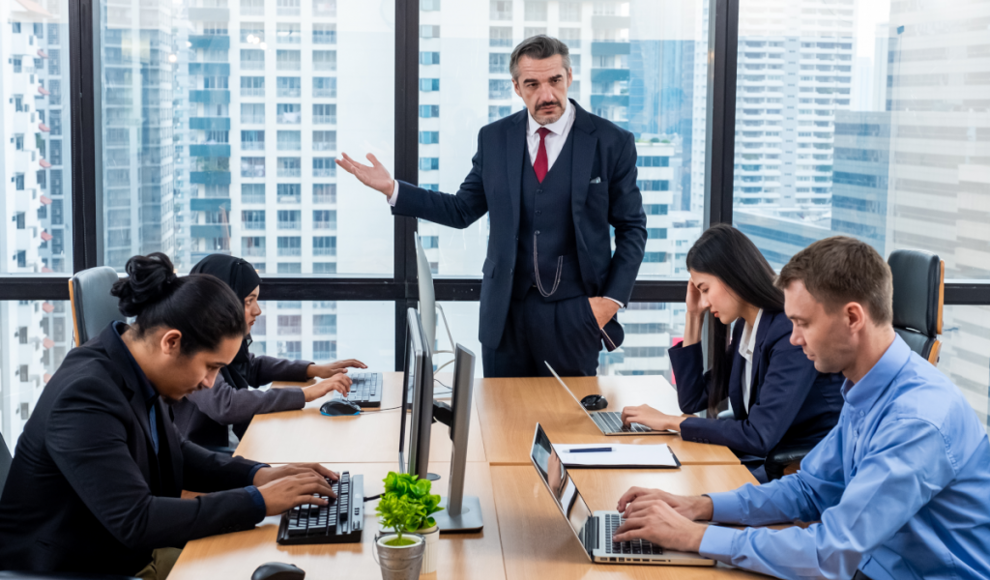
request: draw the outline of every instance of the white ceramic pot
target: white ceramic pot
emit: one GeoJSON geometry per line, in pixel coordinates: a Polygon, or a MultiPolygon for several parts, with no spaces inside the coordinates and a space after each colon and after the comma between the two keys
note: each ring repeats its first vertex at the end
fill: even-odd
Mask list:
{"type": "Polygon", "coordinates": [[[439,555],[439,527],[435,525],[429,528],[418,530],[417,533],[423,536],[425,541],[425,548],[422,565],[421,574],[430,574],[436,571],[439,555]]]}

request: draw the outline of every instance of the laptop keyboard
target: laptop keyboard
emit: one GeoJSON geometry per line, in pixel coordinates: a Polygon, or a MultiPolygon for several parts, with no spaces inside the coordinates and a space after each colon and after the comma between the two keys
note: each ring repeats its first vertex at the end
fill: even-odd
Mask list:
{"type": "Polygon", "coordinates": [[[383,377],[382,373],[349,373],[352,383],[351,388],[346,400],[355,403],[362,408],[375,407],[381,407],[382,387],[382,381],[383,377]]]}
{"type": "Polygon", "coordinates": [[[603,411],[599,412],[591,413],[591,417],[596,423],[605,433],[624,432],[634,432],[636,433],[653,431],[648,427],[637,423],[633,423],[627,427],[622,424],[621,417],[621,412],[611,411],[603,411]]]}
{"type": "MultiPolygon", "coordinates": [[[[611,542],[606,545],[606,554],[637,555],[663,555],[663,548],[645,540],[632,540],[624,542],[611,542]]],[[[609,514],[601,517],[606,519],[606,528],[607,537],[610,539],[614,536],[615,532],[625,520],[618,514],[609,514]]]]}

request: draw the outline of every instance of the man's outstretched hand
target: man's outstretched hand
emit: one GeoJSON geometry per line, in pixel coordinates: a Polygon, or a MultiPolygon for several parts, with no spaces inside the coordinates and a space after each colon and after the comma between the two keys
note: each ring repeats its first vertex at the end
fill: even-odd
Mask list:
{"type": "Polygon", "coordinates": [[[381,164],[373,154],[369,153],[366,157],[371,162],[371,166],[366,165],[356,162],[345,153],[341,153],[341,157],[336,158],[336,163],[343,169],[354,176],[365,185],[382,193],[387,197],[391,198],[395,183],[387,169],[381,164]]]}

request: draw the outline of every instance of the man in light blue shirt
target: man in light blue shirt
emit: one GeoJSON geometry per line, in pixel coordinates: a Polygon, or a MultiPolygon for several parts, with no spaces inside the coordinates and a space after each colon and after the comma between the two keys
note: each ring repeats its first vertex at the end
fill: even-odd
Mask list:
{"type": "Polygon", "coordinates": [[[884,260],[870,246],[847,237],[835,237],[817,242],[796,255],[782,270],[777,283],[785,292],[785,312],[794,324],[791,342],[801,346],[820,372],[842,372],[846,378],[842,390],[845,402],[838,424],[804,460],[798,473],[759,487],[748,484],[732,492],[693,497],[676,496],[662,491],[633,488],[620,499],[619,508],[627,519],[614,536],[618,542],[642,537],[672,549],[692,551],[735,566],[784,578],[990,578],[990,444],[985,430],[958,389],[932,365],[912,351],[893,330],[891,274],[884,260]],[[739,530],[696,523],[694,519],[756,526],[793,521],[817,522],[805,528],[739,530]]]}

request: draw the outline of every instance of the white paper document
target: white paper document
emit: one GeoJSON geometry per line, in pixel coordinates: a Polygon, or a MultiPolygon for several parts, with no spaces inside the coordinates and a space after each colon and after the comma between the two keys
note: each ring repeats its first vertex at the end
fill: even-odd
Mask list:
{"type": "Polygon", "coordinates": [[[667,444],[558,444],[553,446],[556,452],[566,467],[589,467],[676,468],[680,465],[667,444]]]}

